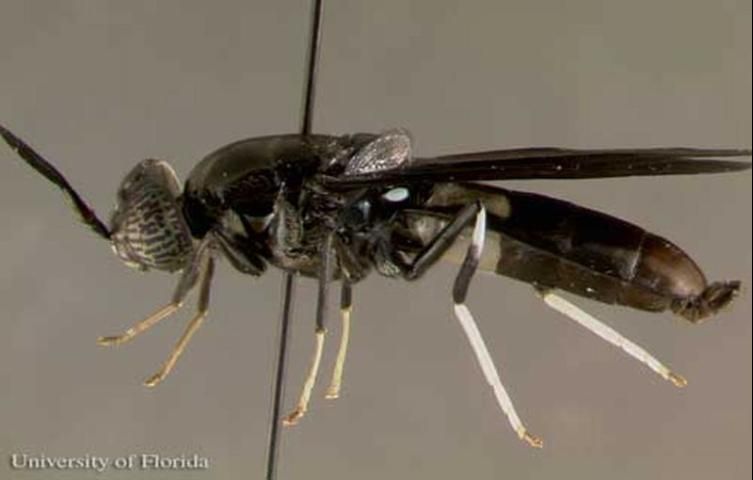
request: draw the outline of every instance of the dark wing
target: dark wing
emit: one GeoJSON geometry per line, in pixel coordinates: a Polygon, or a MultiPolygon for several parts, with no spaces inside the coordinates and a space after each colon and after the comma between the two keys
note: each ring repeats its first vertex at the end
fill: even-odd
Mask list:
{"type": "Polygon", "coordinates": [[[108,239],[111,237],[108,229],[104,224],[71,186],[61,173],[26,143],[0,124],[0,135],[18,154],[28,164],[51,182],[59,187],[71,200],[82,221],[88,225],[93,231],[102,237],[108,239]]]}
{"type": "Polygon", "coordinates": [[[326,186],[336,189],[347,189],[367,186],[373,184],[401,184],[423,182],[468,181],[519,179],[570,179],[718,173],[751,169],[751,163],[723,159],[751,156],[751,149],[707,149],[673,148],[590,150],[550,148],[523,148],[449,155],[432,158],[416,158],[394,169],[324,178],[322,180],[326,186]]]}

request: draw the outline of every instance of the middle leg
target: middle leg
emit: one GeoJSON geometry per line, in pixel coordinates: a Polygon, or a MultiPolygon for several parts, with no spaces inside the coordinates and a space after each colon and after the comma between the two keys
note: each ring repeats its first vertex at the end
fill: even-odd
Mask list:
{"type": "Polygon", "coordinates": [[[336,399],[339,397],[342,384],[342,379],[349,341],[352,306],[352,287],[350,283],[347,279],[343,279],[342,283],[340,309],[341,317],[341,336],[340,343],[331,381],[326,394],[326,399],[336,399]]]}
{"type": "Polygon", "coordinates": [[[321,249],[321,263],[319,269],[319,276],[315,336],[315,349],[307,376],[302,389],[297,406],[292,412],[283,418],[283,425],[288,426],[295,425],[304,415],[307,410],[312,391],[315,385],[323,351],[326,330],[325,323],[327,312],[327,306],[328,286],[331,281],[334,263],[333,254],[333,242],[334,234],[330,233],[322,244],[321,249]]]}

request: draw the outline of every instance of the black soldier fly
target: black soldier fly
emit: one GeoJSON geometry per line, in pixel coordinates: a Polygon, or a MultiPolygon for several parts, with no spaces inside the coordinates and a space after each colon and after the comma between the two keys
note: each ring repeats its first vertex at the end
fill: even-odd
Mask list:
{"type": "MultiPolygon", "coordinates": [[[[167,163],[150,160],[141,163],[126,177],[118,193],[119,204],[108,227],[96,217],[61,175],[10,131],[2,129],[3,137],[37,170],[67,192],[86,223],[100,236],[110,239],[118,256],[132,267],[183,272],[172,302],[122,336],[102,338],[104,344],[124,342],[175,310],[192,286],[200,285],[199,312],[165,366],[147,382],[154,385],[167,374],[206,311],[214,255],[225,257],[240,272],[258,276],[270,265],[320,279],[322,290],[331,279],[343,282],[343,318],[347,319],[351,285],[373,270],[388,277],[417,278],[438,259],[453,257],[463,263],[453,294],[456,311],[503,408],[520,436],[537,445],[516,417],[463,300],[475,267],[518,278],[534,285],[551,306],[611,337],[615,334],[549,291],[558,288],[591,298],[653,311],[669,309],[695,322],[729,303],[738,286],[735,282],[708,284],[692,260],[671,244],[632,225],[574,205],[537,195],[514,192],[469,182],[515,178],[574,178],[719,172],[749,168],[747,163],[724,161],[717,158],[750,155],[748,150],[709,150],[669,149],[602,151],[543,149],[510,150],[414,159],[409,134],[403,130],[341,136],[289,135],[250,139],[223,147],[204,159],[189,176],[182,190],[167,163]]],[[[618,340],[628,352],[641,357],[666,378],[681,386],[683,380],[623,339],[618,340]]],[[[317,369],[313,368],[303,396],[306,400],[317,369]]],[[[305,400],[288,420],[295,421],[305,410],[305,400]]],[[[317,350],[320,354],[325,332],[317,330],[317,350]]],[[[337,374],[331,394],[336,396],[337,374]]]]}
{"type": "MultiPolygon", "coordinates": [[[[720,159],[750,155],[750,150],[668,148],[637,150],[574,150],[547,148],[502,150],[427,158],[413,157],[410,134],[399,129],[378,134],[331,135],[279,135],[238,141],[209,154],[193,169],[182,190],[173,169],[165,162],[151,159],[141,162],[123,179],[109,226],[99,219],[64,178],[50,163],[9,130],[0,126],[1,136],[26,162],[67,194],[84,223],[100,236],[110,241],[116,254],[130,267],[183,272],[170,302],[120,335],[100,338],[101,345],[123,344],[177,310],[194,287],[199,286],[198,311],[166,362],[145,384],[153,387],[165,378],[206,316],[215,258],[222,256],[240,272],[258,277],[270,266],[318,279],[321,293],[332,280],[342,283],[342,316],[346,333],[351,309],[351,287],[373,271],[387,277],[416,280],[441,258],[455,258],[463,262],[452,292],[456,318],[461,322],[486,377],[516,433],[535,447],[542,442],[527,432],[500,380],[465,300],[471,279],[478,268],[525,281],[538,290],[546,303],[637,358],[675,385],[684,387],[685,381],[641,348],[553,292],[558,289],[599,301],[654,312],[669,310],[694,323],[709,317],[728,304],[739,290],[739,281],[709,283],[694,261],[672,243],[620,219],[542,195],[504,190],[473,181],[539,178],[580,178],[716,173],[750,169],[750,163],[720,159]]],[[[325,333],[323,314],[317,314],[316,353],[297,408],[285,420],[294,425],[306,410],[321,358],[325,333]]],[[[343,340],[328,396],[337,398],[348,339],[343,340]]],[[[317,311],[323,312],[325,295],[320,295],[317,311]]]]}

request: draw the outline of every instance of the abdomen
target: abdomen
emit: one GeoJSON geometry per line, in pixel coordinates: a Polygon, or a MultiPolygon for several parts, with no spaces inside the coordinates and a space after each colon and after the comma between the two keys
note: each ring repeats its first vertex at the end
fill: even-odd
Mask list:
{"type": "MultiPolygon", "coordinates": [[[[441,184],[435,186],[426,206],[435,211],[446,211],[461,207],[470,201],[479,200],[486,206],[488,214],[488,233],[480,268],[518,279],[545,289],[555,288],[610,304],[619,304],[643,310],[656,311],[670,309],[694,322],[713,313],[731,300],[739,287],[738,282],[708,284],[703,273],[692,259],[674,244],[637,226],[614,217],[567,202],[536,194],[511,191],[477,184],[441,184]]],[[[451,260],[463,257],[467,243],[461,239],[447,255],[451,260]]]]}

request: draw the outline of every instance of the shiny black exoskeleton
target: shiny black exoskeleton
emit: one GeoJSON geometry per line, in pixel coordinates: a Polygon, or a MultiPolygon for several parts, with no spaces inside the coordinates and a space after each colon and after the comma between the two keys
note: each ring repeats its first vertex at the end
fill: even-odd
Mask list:
{"type": "Polygon", "coordinates": [[[672,243],[616,218],[542,195],[514,192],[463,181],[532,178],[571,178],[708,173],[748,169],[749,163],[718,159],[751,154],[746,150],[657,149],[638,150],[574,150],[539,148],[494,151],[429,158],[413,158],[410,135],[399,129],[378,135],[362,134],[339,136],[290,134],[247,139],[223,147],[206,156],[191,172],[181,192],[175,172],[164,162],[150,159],[139,164],[122,182],[110,228],[104,226],[55,168],[8,130],[0,127],[3,138],[33,167],[65,191],[84,220],[96,232],[112,241],[114,250],[127,264],[143,269],[190,270],[202,241],[212,245],[206,251],[220,251],[238,271],[259,276],[268,264],[309,276],[317,276],[322,262],[324,240],[332,236],[332,277],[357,282],[373,269],[385,275],[414,279],[439,258],[459,258],[459,249],[470,228],[469,221],[455,229],[452,237],[433,245],[466,205],[477,202],[488,211],[489,225],[486,233],[496,246],[485,250],[480,267],[548,289],[557,288],[601,301],[655,311],[670,309],[693,321],[709,316],[730,301],[739,287],[737,282],[708,284],[696,264],[672,243]]]}
{"type": "MultiPolygon", "coordinates": [[[[335,234],[336,259],[335,277],[345,276],[356,282],[372,268],[388,276],[416,277],[409,264],[468,202],[481,201],[490,215],[488,234],[499,247],[487,250],[481,267],[546,288],[558,288],[599,300],[647,310],[671,309],[693,320],[705,317],[727,303],[739,286],[734,282],[708,285],[699,268],[674,245],[635,226],[603,214],[540,195],[518,193],[481,185],[441,182],[477,169],[480,160],[487,166],[483,177],[504,177],[522,166],[509,154],[514,153],[531,165],[544,160],[550,165],[537,166],[539,176],[560,172],[562,176],[624,173],[642,174],[641,165],[649,165],[653,173],[691,173],[689,167],[727,169],[746,164],[697,160],[708,153],[718,156],[726,152],[675,151],[663,150],[636,152],[581,152],[528,150],[484,153],[484,158],[476,161],[470,154],[433,160],[411,158],[408,134],[399,130],[382,135],[328,136],[287,135],[250,139],[230,144],[205,157],[191,172],[181,198],[183,215],[194,237],[201,240],[210,230],[221,239],[223,251],[241,272],[261,274],[266,263],[312,276],[317,275],[322,240],[329,230],[335,234]],[[573,156],[596,169],[574,171],[571,165],[573,156]],[[618,160],[630,158],[630,164],[606,163],[608,156],[618,160]],[[677,155],[694,158],[680,166],[677,155]]],[[[452,246],[443,255],[453,256],[452,246]]]]}
{"type": "Polygon", "coordinates": [[[66,193],[84,223],[111,242],[114,252],[131,267],[182,272],[171,302],[119,335],[99,338],[103,346],[126,342],[178,309],[194,286],[199,286],[198,310],[163,367],[145,382],[149,387],[158,384],[170,371],[207,314],[215,258],[224,257],[243,274],[260,275],[270,265],[320,280],[316,320],[316,351],[298,406],[283,422],[294,425],[305,413],[322,354],[328,283],[340,279],[343,335],[328,397],[338,397],[345,355],[353,285],[374,270],[387,277],[415,280],[440,259],[462,262],[452,293],[455,316],[462,325],[489,385],[517,435],[535,447],[542,441],[528,432],[518,417],[465,301],[472,276],[478,268],[532,284],[547,304],[627,352],[676,385],[684,386],[687,382],[641,348],[553,292],[558,289],[604,302],[650,311],[670,310],[695,323],[727,305],[739,291],[739,281],[709,283],[696,263],[672,243],[618,218],[541,195],[506,190],[473,181],[521,178],[574,178],[726,172],[751,168],[749,163],[718,159],[751,155],[749,150],[652,149],[642,150],[572,150],[545,148],[503,150],[428,158],[414,158],[409,134],[401,129],[377,135],[284,135],[247,139],[225,146],[205,157],[191,172],[182,190],[172,167],[160,160],[146,160],[137,165],[121,183],[109,227],[105,226],[60,173],[22,140],[0,125],[0,134],[27,163],[66,193]]]}
{"type": "Polygon", "coordinates": [[[351,137],[283,135],[244,140],[226,146],[206,156],[193,170],[187,180],[181,200],[183,214],[193,236],[199,240],[210,232],[219,238],[224,252],[236,268],[245,273],[260,274],[269,263],[307,275],[315,275],[318,262],[318,246],[325,224],[336,222],[337,213],[348,201],[348,195],[329,193],[316,184],[315,177],[320,173],[337,170],[341,161],[374,136],[363,135],[351,137]]]}

